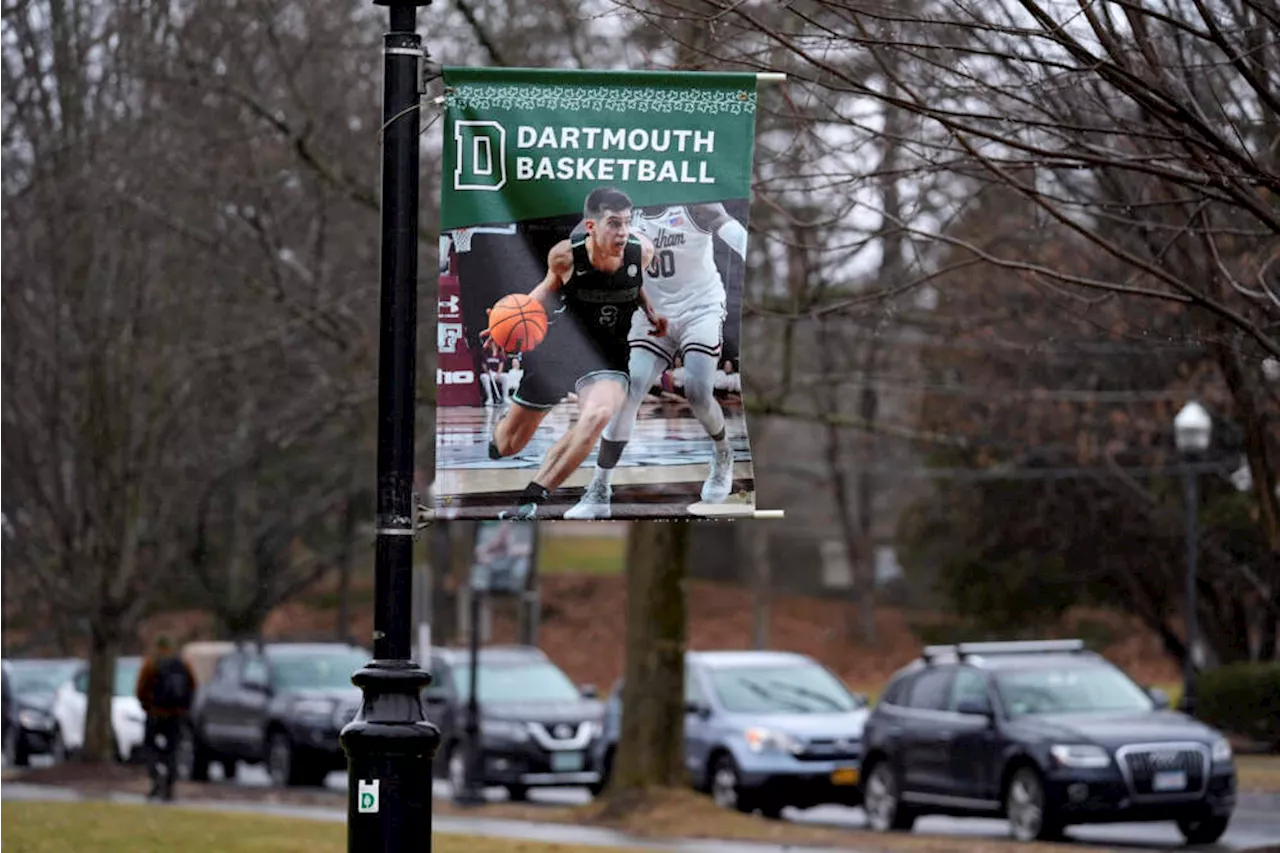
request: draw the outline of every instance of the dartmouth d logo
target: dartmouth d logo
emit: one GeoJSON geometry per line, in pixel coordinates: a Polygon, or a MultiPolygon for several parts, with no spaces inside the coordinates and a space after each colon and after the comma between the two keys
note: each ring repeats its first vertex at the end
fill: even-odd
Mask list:
{"type": "Polygon", "coordinates": [[[456,144],[454,182],[454,190],[498,191],[506,184],[505,153],[505,130],[499,123],[492,121],[467,120],[454,122],[454,132],[456,144]]]}

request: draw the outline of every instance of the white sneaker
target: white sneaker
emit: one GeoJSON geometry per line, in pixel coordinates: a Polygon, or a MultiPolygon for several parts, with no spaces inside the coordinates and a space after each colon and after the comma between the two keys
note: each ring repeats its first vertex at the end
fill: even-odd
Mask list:
{"type": "Polygon", "coordinates": [[[589,485],[581,499],[576,505],[565,512],[563,518],[569,520],[584,520],[607,519],[611,518],[611,487],[599,483],[593,480],[589,485]]]}
{"type": "Polygon", "coordinates": [[[733,453],[731,448],[726,444],[723,449],[717,447],[714,453],[710,468],[710,473],[703,485],[701,492],[701,500],[708,503],[722,503],[727,499],[732,489],[733,471],[733,453]]]}

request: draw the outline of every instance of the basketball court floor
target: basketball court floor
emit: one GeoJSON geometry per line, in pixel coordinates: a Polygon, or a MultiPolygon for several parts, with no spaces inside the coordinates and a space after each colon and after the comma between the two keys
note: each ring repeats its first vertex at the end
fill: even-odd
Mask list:
{"type": "MultiPolygon", "coordinates": [[[[700,490],[709,470],[712,442],[685,402],[645,401],[630,439],[613,477],[613,518],[742,515],[754,507],[754,481],[745,419],[738,401],[723,401],[727,434],[734,451],[734,491],[722,506],[701,503],[700,490]]],[[[492,461],[487,454],[494,427],[504,410],[501,406],[438,408],[437,412],[437,494],[441,497],[437,512],[442,517],[492,518],[498,510],[509,508],[537,470],[545,453],[569,428],[577,416],[576,403],[561,403],[543,422],[531,443],[517,456],[492,461]]],[[[540,509],[540,518],[556,519],[576,503],[593,476],[597,450],[540,509]]]]}

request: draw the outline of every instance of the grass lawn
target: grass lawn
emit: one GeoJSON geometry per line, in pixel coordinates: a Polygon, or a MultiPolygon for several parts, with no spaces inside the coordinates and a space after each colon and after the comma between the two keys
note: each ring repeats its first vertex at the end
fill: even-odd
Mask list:
{"type": "MultiPolygon", "coordinates": [[[[3,845],[6,853],[170,853],[175,850],[191,853],[342,853],[347,850],[346,824],[193,810],[172,807],[95,803],[4,802],[0,811],[3,818],[3,845]]],[[[603,848],[435,833],[433,840],[434,853],[598,853],[603,848]]],[[[642,853],[639,849],[612,849],[619,853],[642,853]]]]}
{"type": "Polygon", "coordinates": [[[543,535],[539,540],[538,571],[547,574],[574,574],[615,575],[621,573],[624,565],[626,541],[625,537],[611,536],[565,536],[543,535]]]}

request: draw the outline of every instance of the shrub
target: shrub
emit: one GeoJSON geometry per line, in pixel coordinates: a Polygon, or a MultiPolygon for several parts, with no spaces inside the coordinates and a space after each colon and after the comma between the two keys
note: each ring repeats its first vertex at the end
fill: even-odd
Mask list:
{"type": "Polygon", "coordinates": [[[1203,672],[1197,682],[1198,693],[1196,705],[1197,717],[1222,730],[1280,750],[1280,662],[1268,663],[1238,663],[1219,667],[1203,672]]]}

